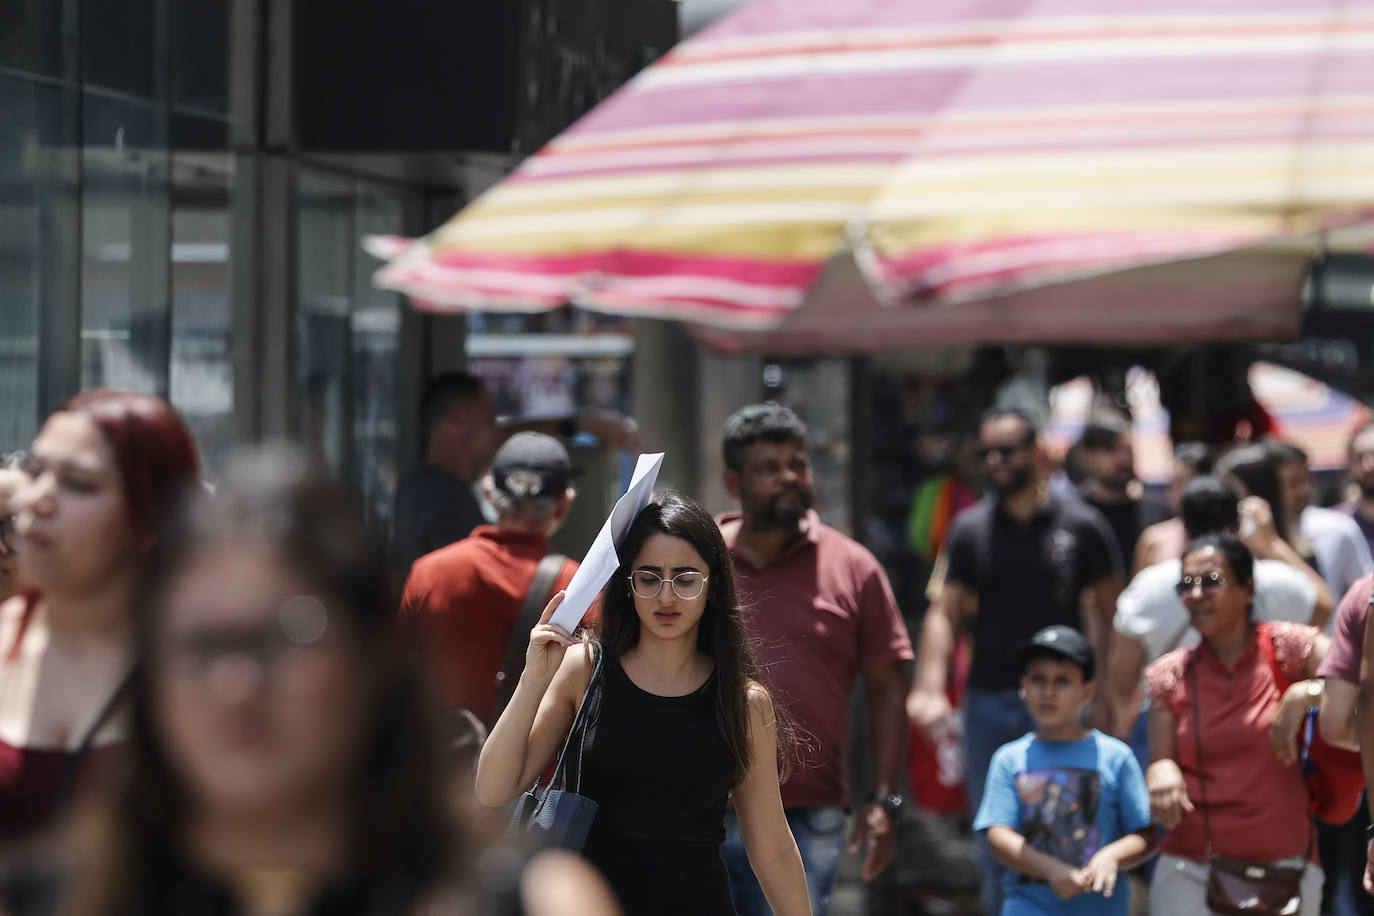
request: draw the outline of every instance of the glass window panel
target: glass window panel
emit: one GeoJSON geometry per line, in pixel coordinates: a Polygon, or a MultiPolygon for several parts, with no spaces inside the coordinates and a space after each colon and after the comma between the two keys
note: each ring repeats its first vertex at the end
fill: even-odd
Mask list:
{"type": "Polygon", "coordinates": [[[346,473],[348,460],[350,371],[352,359],[350,335],[353,289],[353,254],[358,244],[354,226],[354,205],[352,183],[308,170],[302,170],[299,245],[298,381],[302,405],[303,430],[306,443],[315,450],[339,473],[346,473]]]}
{"type": "Polygon", "coordinates": [[[205,466],[212,477],[222,468],[233,445],[233,371],[231,350],[229,290],[230,256],[230,197],[232,161],[227,153],[176,152],[174,162],[172,192],[170,401],[180,412],[197,439],[205,466]]]}
{"type": "Polygon", "coordinates": [[[85,388],[104,386],[131,388],[166,395],[169,352],[169,263],[170,241],[165,114],[152,105],[86,93],[84,147],[83,152],[81,385],[85,388]]]}
{"type": "MultiPolygon", "coordinates": [[[[402,300],[398,294],[374,288],[370,278],[378,263],[370,257],[355,256],[355,307],[352,318],[353,398],[352,435],[355,482],[373,520],[389,519],[398,475],[398,358],[402,300]]],[[[366,234],[404,234],[406,201],[401,195],[366,189],[358,198],[356,233],[360,237],[366,234]]]]}
{"type": "Polygon", "coordinates": [[[0,66],[52,76],[61,76],[62,22],[63,4],[52,0],[0,0],[0,66]]]}
{"type": "Polygon", "coordinates": [[[82,54],[86,84],[120,91],[148,99],[166,96],[159,90],[163,84],[158,48],[159,8],[171,6],[156,0],[85,0],[81,10],[82,54]]]}
{"type": "Polygon", "coordinates": [[[228,48],[230,29],[230,5],[228,0],[197,0],[172,4],[171,77],[173,105],[224,114],[228,112],[228,48]]]}
{"type": "Polygon", "coordinates": [[[53,275],[68,276],[76,271],[77,239],[58,236],[65,227],[75,227],[77,163],[72,152],[60,142],[64,108],[74,100],[68,92],[0,75],[0,152],[0,451],[28,445],[34,437],[40,413],[40,331],[43,314],[52,315],[58,307],[50,288],[53,275]]]}

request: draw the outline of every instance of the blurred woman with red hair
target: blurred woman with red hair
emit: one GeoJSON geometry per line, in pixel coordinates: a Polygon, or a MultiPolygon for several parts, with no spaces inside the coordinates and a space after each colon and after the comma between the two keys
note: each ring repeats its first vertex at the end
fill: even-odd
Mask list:
{"type": "Polygon", "coordinates": [[[37,836],[51,826],[89,770],[126,738],[126,724],[118,709],[132,668],[131,607],[144,563],[165,516],[199,480],[199,460],[193,438],[173,409],[159,397],[139,393],[102,389],[79,394],[61,404],[46,421],[32,447],[23,483],[12,497],[24,589],[0,605],[0,850],[37,836]]]}

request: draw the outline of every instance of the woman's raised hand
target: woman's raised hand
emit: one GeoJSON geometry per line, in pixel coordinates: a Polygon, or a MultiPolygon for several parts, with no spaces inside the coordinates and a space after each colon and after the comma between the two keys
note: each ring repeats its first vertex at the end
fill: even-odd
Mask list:
{"type": "Polygon", "coordinates": [[[524,672],[521,677],[536,680],[551,680],[561,663],[567,648],[574,643],[572,636],[563,628],[549,623],[550,618],[565,598],[566,590],[561,590],[553,596],[543,612],[538,623],[531,631],[524,672]]]}
{"type": "Polygon", "coordinates": [[[1182,773],[1176,762],[1170,759],[1160,759],[1151,764],[1147,771],[1147,782],[1153,819],[1169,830],[1176,827],[1194,807],[1189,797],[1182,773]]]}

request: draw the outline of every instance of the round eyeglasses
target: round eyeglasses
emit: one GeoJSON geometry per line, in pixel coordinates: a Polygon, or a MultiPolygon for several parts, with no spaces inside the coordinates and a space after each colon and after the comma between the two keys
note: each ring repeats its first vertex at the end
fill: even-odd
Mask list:
{"type": "Polygon", "coordinates": [[[682,600],[691,600],[701,596],[709,577],[697,571],[684,571],[668,579],[646,570],[634,571],[628,578],[632,591],[636,596],[646,599],[656,598],[660,595],[664,582],[669,583],[674,594],[682,600]]]}
{"type": "Polygon", "coordinates": [[[1186,597],[1192,594],[1195,588],[1200,588],[1204,595],[1214,595],[1228,582],[1226,578],[1217,573],[1211,573],[1204,576],[1190,576],[1184,575],[1175,586],[1175,590],[1180,597],[1186,597]]]}

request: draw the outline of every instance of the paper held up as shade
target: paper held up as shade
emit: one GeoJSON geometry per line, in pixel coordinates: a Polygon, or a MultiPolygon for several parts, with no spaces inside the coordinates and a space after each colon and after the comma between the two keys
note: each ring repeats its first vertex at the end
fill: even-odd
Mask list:
{"type": "Polygon", "coordinates": [[[591,546],[566,590],[565,599],[548,621],[572,634],[604,585],[620,565],[617,549],[623,542],[631,524],[650,499],[665,453],[640,454],[627,491],[617,502],[591,546]]]}

